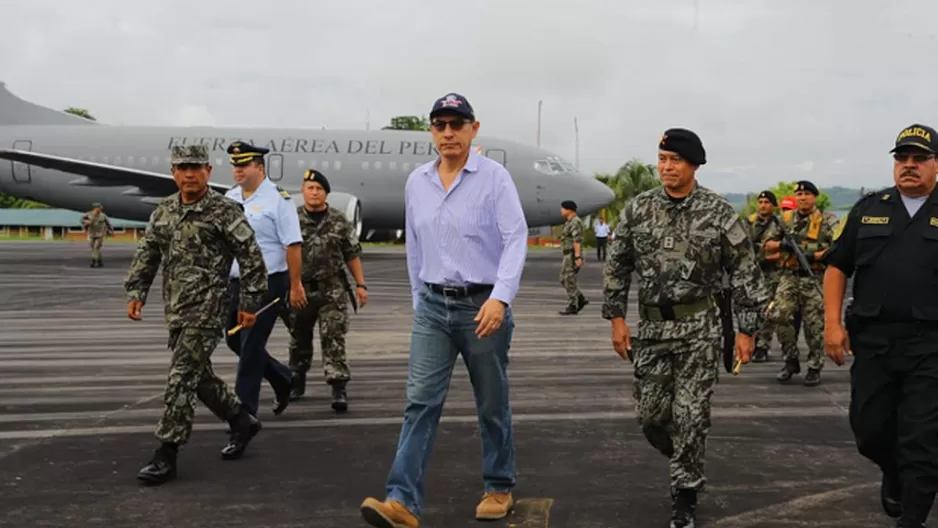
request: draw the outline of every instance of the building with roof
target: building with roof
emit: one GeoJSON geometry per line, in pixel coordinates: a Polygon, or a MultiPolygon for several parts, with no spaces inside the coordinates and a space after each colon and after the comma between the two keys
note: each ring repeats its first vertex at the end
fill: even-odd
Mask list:
{"type": "MultiPolygon", "coordinates": [[[[88,233],[86,228],[81,225],[80,219],[84,213],[62,209],[0,209],[0,237],[19,238],[32,238],[36,237],[48,240],[75,240],[79,241],[88,240],[88,233]]],[[[112,240],[136,240],[144,234],[147,224],[144,222],[124,220],[108,217],[115,232],[107,239],[112,240]]]]}

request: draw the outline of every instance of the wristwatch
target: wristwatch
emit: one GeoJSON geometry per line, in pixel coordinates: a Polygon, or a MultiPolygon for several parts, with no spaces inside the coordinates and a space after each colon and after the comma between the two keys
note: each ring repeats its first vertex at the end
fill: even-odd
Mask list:
{"type": "Polygon", "coordinates": [[[359,288],[367,290],[368,289],[366,285],[362,284],[356,284],[356,288],[359,288]]]}

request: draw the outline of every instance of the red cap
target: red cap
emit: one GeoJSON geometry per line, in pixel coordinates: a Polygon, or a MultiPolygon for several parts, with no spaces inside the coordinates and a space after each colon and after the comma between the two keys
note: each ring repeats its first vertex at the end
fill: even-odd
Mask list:
{"type": "Polygon", "coordinates": [[[794,196],[787,196],[781,201],[780,205],[781,209],[786,210],[797,209],[797,204],[796,200],[794,196]]]}

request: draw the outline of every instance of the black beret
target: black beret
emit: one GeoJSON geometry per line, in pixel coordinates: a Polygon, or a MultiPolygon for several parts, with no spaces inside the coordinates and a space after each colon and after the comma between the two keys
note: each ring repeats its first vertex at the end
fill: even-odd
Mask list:
{"type": "Polygon", "coordinates": [[[817,187],[813,183],[809,181],[804,180],[796,183],[795,187],[794,192],[805,191],[813,194],[817,197],[820,193],[817,187]]]}
{"type": "Polygon", "coordinates": [[[577,211],[577,205],[574,201],[568,200],[561,202],[561,207],[568,210],[577,211]]]}
{"type": "Polygon", "coordinates": [[[230,156],[230,164],[236,166],[245,165],[253,161],[255,158],[262,157],[269,152],[269,149],[255,146],[245,142],[239,141],[235,141],[227,148],[227,152],[230,156]]]}
{"type": "Polygon", "coordinates": [[[326,193],[330,193],[331,189],[330,185],[326,177],[319,171],[314,169],[310,169],[305,172],[303,178],[304,183],[309,181],[318,183],[322,186],[326,193]]]}
{"type": "Polygon", "coordinates": [[[697,134],[687,129],[679,128],[673,128],[667,130],[662,136],[659,142],[659,149],[674,152],[678,154],[687,161],[698,166],[706,164],[706,157],[705,150],[700,139],[697,134]]]}
{"type": "Polygon", "coordinates": [[[938,133],[932,128],[928,126],[919,124],[913,124],[901,131],[896,137],[895,146],[890,152],[895,152],[899,149],[905,147],[909,147],[927,151],[934,154],[938,152],[938,133]]]}
{"type": "Polygon", "coordinates": [[[778,206],[777,198],[774,193],[768,190],[764,190],[758,195],[757,200],[763,198],[767,199],[774,206],[778,206]]]}

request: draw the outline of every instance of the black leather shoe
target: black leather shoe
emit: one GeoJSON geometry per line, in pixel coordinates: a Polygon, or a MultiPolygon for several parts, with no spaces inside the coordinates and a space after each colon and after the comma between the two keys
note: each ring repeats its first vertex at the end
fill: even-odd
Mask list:
{"type": "Polygon", "coordinates": [[[234,460],[240,458],[243,454],[252,438],[262,429],[262,423],[256,418],[243,410],[241,415],[230,423],[231,432],[228,444],[221,450],[222,458],[226,460],[234,460]]]}
{"type": "Polygon", "coordinates": [[[275,395],[273,407],[272,409],[274,414],[278,416],[287,408],[291,399],[292,384],[293,378],[291,378],[291,382],[275,387],[275,395]]]}
{"type": "Polygon", "coordinates": [[[157,485],[162,484],[176,477],[176,451],[163,447],[159,447],[156,451],[151,461],[138,472],[137,478],[141,481],[150,484],[157,485]]]}
{"type": "Polygon", "coordinates": [[[559,311],[558,314],[561,315],[577,315],[579,311],[576,307],[568,306],[562,311],[559,311]]]}
{"type": "Polygon", "coordinates": [[[901,483],[897,476],[893,475],[888,475],[884,473],[881,482],[881,504],[886,515],[893,518],[899,518],[902,514],[901,495],[901,483]]]}
{"type": "Polygon", "coordinates": [[[339,413],[346,412],[348,407],[347,396],[344,382],[337,383],[332,386],[332,391],[333,397],[332,408],[339,413]]]}

